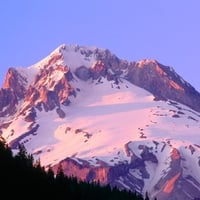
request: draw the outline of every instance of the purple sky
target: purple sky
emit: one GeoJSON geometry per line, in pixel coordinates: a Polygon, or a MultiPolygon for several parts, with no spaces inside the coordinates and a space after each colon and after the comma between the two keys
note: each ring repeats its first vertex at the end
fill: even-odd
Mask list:
{"type": "Polygon", "coordinates": [[[169,0],[165,1],[161,0],[96,0],[25,0],[5,0],[0,3],[0,86],[2,84],[5,73],[9,67],[14,66],[14,67],[21,66],[27,67],[35,63],[46,56],[58,46],[63,43],[90,46],[90,45],[109,49],[120,58],[126,59],[130,61],[136,61],[145,58],[152,58],[157,60],[164,65],[172,66],[178,74],[200,91],[199,65],[200,49],[200,0],[185,1],[181,0],[169,0]]]}

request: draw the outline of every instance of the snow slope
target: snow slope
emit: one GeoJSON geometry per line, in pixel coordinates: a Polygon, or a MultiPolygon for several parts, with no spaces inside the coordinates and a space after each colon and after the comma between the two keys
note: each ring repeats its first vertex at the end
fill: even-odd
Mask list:
{"type": "MultiPolygon", "coordinates": [[[[144,141],[146,140],[169,141],[177,148],[191,144],[200,144],[200,138],[198,137],[200,125],[199,122],[200,118],[199,114],[187,108],[186,106],[162,101],[154,101],[154,97],[146,91],[131,84],[125,80],[121,80],[120,86],[102,79],[100,84],[98,81],[91,83],[91,81],[85,82],[78,80],[74,80],[73,86],[79,90],[77,97],[71,97],[71,106],[62,108],[67,114],[66,118],[61,119],[54,110],[49,112],[37,111],[37,122],[40,126],[35,136],[30,135],[22,139],[26,147],[29,151],[34,153],[40,151],[39,157],[43,165],[48,165],[57,162],[65,157],[70,157],[74,155],[79,158],[86,159],[96,166],[95,158],[98,157],[113,166],[117,162],[129,159],[124,151],[124,145],[130,141],[144,141]],[[114,162],[110,160],[119,151],[121,152],[119,159],[114,162]]],[[[17,138],[27,130],[28,123],[23,122],[23,118],[19,117],[4,131],[3,135],[8,142],[17,138]],[[11,135],[12,129],[16,133],[11,135]]]]}

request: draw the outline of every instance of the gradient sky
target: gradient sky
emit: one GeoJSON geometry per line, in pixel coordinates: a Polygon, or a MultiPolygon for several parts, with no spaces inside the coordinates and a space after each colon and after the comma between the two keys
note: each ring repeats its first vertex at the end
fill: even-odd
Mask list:
{"type": "Polygon", "coordinates": [[[200,0],[115,0],[19,0],[2,0],[0,4],[0,85],[2,85],[3,79],[8,68],[13,67],[22,66],[27,67],[37,62],[41,59],[46,56],[58,46],[63,43],[70,44],[76,44],[88,46],[96,46],[102,48],[107,48],[119,57],[131,61],[135,61],[146,58],[156,59],[161,63],[165,65],[172,66],[178,74],[200,91],[199,63],[200,53],[200,0]]]}

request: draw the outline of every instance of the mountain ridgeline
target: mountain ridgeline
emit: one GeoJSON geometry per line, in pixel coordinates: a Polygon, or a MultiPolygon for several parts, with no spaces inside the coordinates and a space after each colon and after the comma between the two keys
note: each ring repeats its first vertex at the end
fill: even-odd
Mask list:
{"type": "Polygon", "coordinates": [[[8,69],[3,86],[0,90],[0,134],[6,141],[13,151],[19,151],[19,145],[24,145],[27,150],[36,160],[40,158],[41,166],[52,169],[56,173],[61,165],[64,174],[70,177],[76,177],[78,181],[97,182],[102,185],[107,185],[111,187],[143,194],[148,193],[151,199],[173,200],[177,199],[190,200],[200,197],[200,141],[199,137],[200,121],[200,93],[186,81],[175,72],[173,68],[162,64],[155,60],[147,59],[139,61],[128,61],[120,59],[108,50],[99,48],[74,45],[61,45],[49,55],[39,62],[26,68],[13,67],[8,69]]]}
{"type": "Polygon", "coordinates": [[[14,114],[16,110],[16,104],[22,99],[30,100],[31,106],[39,97],[41,100],[38,104],[42,102],[48,109],[54,109],[57,104],[69,104],[68,97],[70,95],[76,95],[76,92],[68,82],[73,79],[72,71],[79,79],[86,81],[90,79],[97,79],[104,77],[109,80],[113,80],[117,82],[121,79],[125,79],[138,86],[150,92],[158,99],[166,100],[169,99],[182,103],[195,110],[200,112],[200,94],[189,83],[184,80],[174,71],[172,67],[165,66],[154,60],[147,59],[136,62],[129,62],[125,60],[121,60],[110,52],[109,50],[103,50],[97,48],[93,49],[76,46],[66,46],[64,45],[59,48],[59,52],[55,52],[45,61],[43,66],[37,68],[39,69],[29,68],[30,72],[25,72],[28,74],[21,74],[22,69],[20,70],[14,68],[10,68],[7,73],[3,84],[3,88],[0,91],[0,110],[4,110],[0,112],[0,116],[4,116],[6,113],[10,114],[14,114]],[[63,59],[64,61],[64,51],[68,52],[73,51],[81,55],[87,64],[85,66],[83,62],[72,68],[66,64],[62,65],[58,64],[63,59]],[[57,73],[63,73],[63,78],[56,82],[47,78],[57,73]],[[31,71],[36,71],[34,75],[34,81],[30,82],[28,81],[31,71]],[[47,87],[47,81],[50,81],[48,85],[52,84],[52,89],[47,87]],[[91,65],[88,67],[88,63],[91,65]],[[34,96],[31,99],[30,96],[34,96]]]}

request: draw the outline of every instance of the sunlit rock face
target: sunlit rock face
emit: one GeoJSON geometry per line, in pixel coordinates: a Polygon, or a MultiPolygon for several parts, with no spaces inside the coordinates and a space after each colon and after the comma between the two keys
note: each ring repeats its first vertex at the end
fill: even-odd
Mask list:
{"type": "Polygon", "coordinates": [[[7,73],[3,85],[2,89],[0,91],[0,115],[1,117],[14,114],[17,110],[17,108],[16,107],[19,101],[24,98],[26,90],[25,87],[27,83],[26,82],[26,78],[21,75],[16,69],[12,68],[10,68],[7,73]]]}
{"type": "MultiPolygon", "coordinates": [[[[168,168],[162,168],[162,174],[155,183],[155,185],[151,185],[145,186],[147,184],[145,182],[153,179],[157,175],[161,159],[159,157],[159,152],[151,153],[153,148],[143,145],[139,145],[138,147],[141,151],[140,157],[136,156],[134,152],[131,148],[131,142],[126,145],[126,152],[130,158],[130,162],[126,162],[122,163],[112,166],[110,166],[103,161],[98,159],[98,166],[93,166],[88,162],[81,159],[68,158],[63,160],[52,168],[55,172],[58,170],[58,166],[62,166],[64,173],[69,176],[75,176],[79,179],[83,181],[92,182],[99,182],[104,185],[108,183],[113,187],[117,187],[121,189],[127,189],[132,191],[136,191],[140,193],[148,192],[152,197],[156,197],[159,199],[193,199],[193,197],[199,197],[200,191],[200,185],[195,178],[190,176],[184,177],[183,161],[181,161],[183,158],[178,150],[169,146],[166,144],[163,145],[162,152],[166,151],[167,148],[170,148],[169,154],[165,156],[169,162],[168,168]],[[148,170],[151,168],[154,170],[152,173],[148,170]],[[146,191],[143,191],[145,187],[146,191]]],[[[162,145],[157,143],[156,145],[162,145]]]]}
{"type": "Polygon", "coordinates": [[[199,103],[200,101],[200,97],[198,92],[189,84],[180,77],[173,69],[173,68],[165,66],[161,64],[154,60],[150,60],[146,59],[148,60],[143,60],[139,62],[133,63],[129,66],[128,78],[132,83],[137,85],[151,92],[159,99],[171,99],[177,101],[186,105],[194,109],[195,110],[200,111],[199,103]]]}
{"type": "Polygon", "coordinates": [[[10,68],[7,72],[3,86],[0,92],[0,134],[7,142],[13,150],[17,152],[19,144],[24,144],[28,151],[33,154],[35,159],[40,159],[42,165],[47,168],[51,167],[55,173],[60,165],[66,175],[75,176],[79,179],[91,182],[96,180],[101,184],[109,184],[113,187],[139,192],[143,194],[147,192],[153,198],[165,200],[185,199],[190,200],[200,197],[200,177],[199,173],[200,163],[200,142],[199,138],[200,118],[200,94],[188,83],[179,76],[171,67],[165,66],[154,60],[148,59],[130,62],[119,58],[106,49],[101,49],[94,47],[86,47],[75,45],[62,45],[41,61],[27,68],[10,68]]]}

